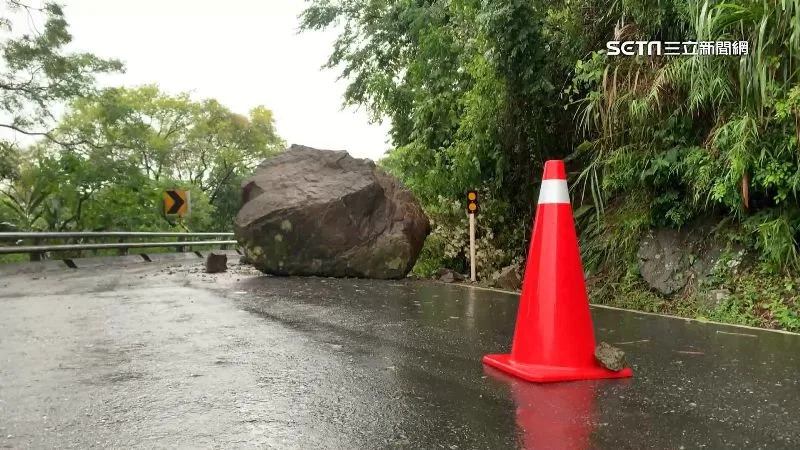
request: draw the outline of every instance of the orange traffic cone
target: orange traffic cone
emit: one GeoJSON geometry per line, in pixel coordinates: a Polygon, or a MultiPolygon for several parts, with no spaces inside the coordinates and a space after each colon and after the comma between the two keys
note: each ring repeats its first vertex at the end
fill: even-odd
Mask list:
{"type": "Polygon", "coordinates": [[[619,371],[611,371],[599,365],[594,356],[595,342],[583,272],[569,197],[563,160],[546,161],[522,289],[511,353],[486,355],[483,359],[484,363],[528,381],[549,382],[588,379],[629,377],[634,375],[629,367],[619,371]]]}

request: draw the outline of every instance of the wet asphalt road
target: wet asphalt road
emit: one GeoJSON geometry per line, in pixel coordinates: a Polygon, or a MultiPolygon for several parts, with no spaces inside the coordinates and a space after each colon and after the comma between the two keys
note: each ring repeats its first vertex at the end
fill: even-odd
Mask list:
{"type": "Polygon", "coordinates": [[[0,275],[0,448],[488,448],[800,448],[800,336],[715,325],[596,308],[592,309],[598,338],[625,348],[636,375],[631,379],[537,385],[514,380],[480,364],[483,353],[508,351],[516,312],[516,295],[422,281],[382,281],[260,277],[240,265],[223,275],[201,275],[198,262],[171,267],[143,263],[126,267],[86,269],[38,274],[0,275]]]}

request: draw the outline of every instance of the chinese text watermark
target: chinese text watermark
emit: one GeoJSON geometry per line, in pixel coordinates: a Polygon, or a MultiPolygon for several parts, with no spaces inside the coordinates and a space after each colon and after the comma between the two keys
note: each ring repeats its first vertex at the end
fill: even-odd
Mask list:
{"type": "Polygon", "coordinates": [[[624,55],[628,56],[639,55],[733,55],[749,55],[749,46],[748,41],[646,41],[608,41],[606,47],[610,56],[624,55]]]}

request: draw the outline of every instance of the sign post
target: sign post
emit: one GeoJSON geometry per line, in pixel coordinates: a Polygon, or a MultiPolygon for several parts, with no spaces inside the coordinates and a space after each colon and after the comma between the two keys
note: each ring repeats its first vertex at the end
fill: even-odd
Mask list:
{"type": "Polygon", "coordinates": [[[476,253],[475,238],[476,220],[475,216],[478,208],[477,197],[477,191],[469,191],[467,195],[468,199],[469,229],[470,251],[470,280],[475,283],[476,279],[476,253]]]}

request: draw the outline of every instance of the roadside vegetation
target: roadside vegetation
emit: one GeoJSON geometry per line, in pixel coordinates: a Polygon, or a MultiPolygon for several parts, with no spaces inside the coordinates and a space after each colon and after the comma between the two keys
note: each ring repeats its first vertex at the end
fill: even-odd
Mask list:
{"type": "Polygon", "coordinates": [[[0,128],[5,130],[0,141],[0,231],[231,231],[231,219],[239,208],[241,180],[265,157],[285,147],[275,130],[271,111],[261,106],[252,109],[247,116],[234,113],[214,99],[196,100],[185,93],[164,93],[156,86],[97,88],[95,76],[125,70],[121,62],[69,51],[70,36],[62,8],[49,2],[40,8],[13,0],[7,2],[6,17],[1,17],[0,48],[4,64],[0,70],[0,128]],[[192,214],[185,220],[163,216],[162,195],[167,187],[191,190],[192,214]]]}
{"type": "Polygon", "coordinates": [[[420,199],[435,225],[415,271],[426,276],[442,266],[465,271],[467,262],[464,192],[475,187],[481,191],[479,278],[491,285],[502,267],[512,264],[522,267],[543,160],[567,158],[575,212],[594,302],[765,327],[800,331],[799,267],[800,189],[800,0],[749,0],[713,1],[477,0],[314,0],[301,19],[303,28],[311,30],[337,26],[341,33],[328,63],[350,81],[346,102],[367,107],[376,118],[391,118],[394,149],[381,163],[406,183],[420,199]],[[692,232],[698,221],[715,223],[711,237],[728,252],[745,250],[744,262],[733,271],[721,262],[703,283],[691,283],[673,296],[659,294],[642,281],[637,254],[642,238],[651,230],[668,228],[692,232]],[[713,41],[748,41],[748,56],[659,56],[609,57],[604,50],[608,40],[713,41]],[[706,301],[712,291],[723,292],[717,301],[706,301]]]}

